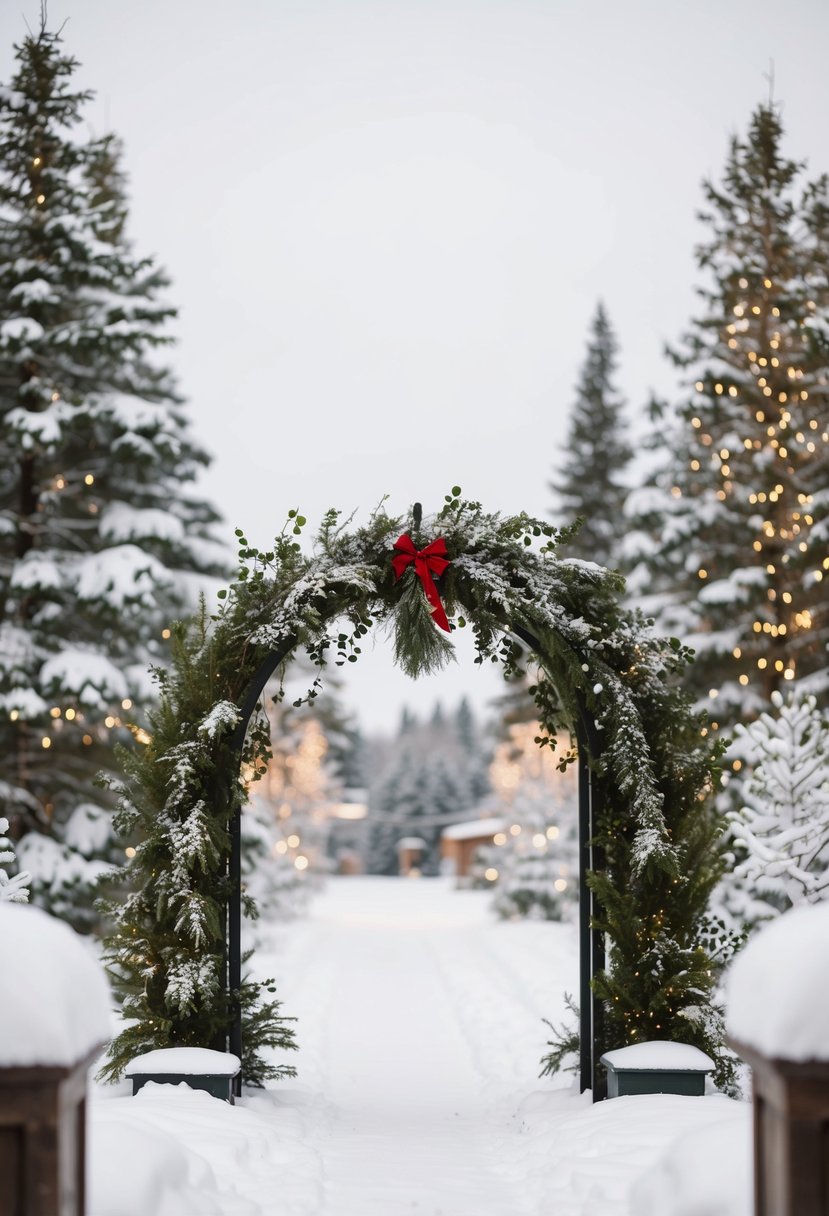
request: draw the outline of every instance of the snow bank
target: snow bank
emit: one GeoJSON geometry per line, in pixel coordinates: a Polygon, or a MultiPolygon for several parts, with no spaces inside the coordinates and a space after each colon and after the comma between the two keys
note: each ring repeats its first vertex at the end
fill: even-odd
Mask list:
{"type": "MultiPolygon", "coordinates": [[[[716,1119],[706,1126],[690,1131],[672,1143],[653,1167],[634,1183],[629,1196],[631,1211],[638,1216],[753,1216],[753,1163],[751,1106],[735,1102],[726,1117],[716,1119]]],[[[722,1104],[716,1113],[723,1114],[722,1104]]]]}
{"type": "Polygon", "coordinates": [[[264,1094],[244,1098],[236,1107],[187,1086],[149,1083],[134,1097],[103,1097],[105,1090],[95,1089],[89,1108],[88,1216],[274,1216],[315,1216],[324,1209],[320,1162],[307,1145],[308,1131],[292,1106],[299,1104],[296,1093],[264,1094]]]}
{"type": "Polygon", "coordinates": [[[136,1057],[130,1061],[125,1070],[125,1076],[131,1076],[138,1073],[233,1076],[241,1069],[241,1060],[233,1054],[204,1048],[188,1047],[173,1048],[152,1050],[136,1057]]]}
{"type": "Polygon", "coordinates": [[[726,980],[728,1032],[731,1038],[770,1057],[799,1061],[812,1059],[829,1060],[829,969],[825,965],[827,941],[829,937],[829,902],[792,909],[759,931],[738,955],[730,969],[726,980]]]}
{"type": "Polygon", "coordinates": [[[71,1066],[110,1038],[110,995],[103,972],[72,929],[36,908],[0,902],[0,973],[3,977],[4,998],[0,1005],[0,1067],[42,1065],[71,1066]]]}

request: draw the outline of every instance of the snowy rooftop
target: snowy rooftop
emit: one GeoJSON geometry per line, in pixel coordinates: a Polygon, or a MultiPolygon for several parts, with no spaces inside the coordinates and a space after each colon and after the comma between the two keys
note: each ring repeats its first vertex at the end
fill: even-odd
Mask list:
{"type": "Polygon", "coordinates": [[[803,1061],[810,1059],[829,1060],[829,969],[826,964],[829,935],[829,903],[794,908],[762,928],[747,944],[734,961],[727,976],[727,1028],[732,1040],[775,1058],[803,1061]]]}
{"type": "Polygon", "coordinates": [[[68,926],[34,907],[3,902],[0,906],[0,973],[3,977],[4,998],[0,1004],[0,1067],[31,1066],[72,1066],[110,1038],[110,996],[104,973],[88,947],[68,926]]]}
{"type": "Polygon", "coordinates": [[[487,819],[478,819],[452,825],[442,831],[442,838],[450,840],[463,840],[491,836],[504,830],[505,824],[501,818],[489,818],[487,819]]]}
{"type": "Polygon", "coordinates": [[[618,1070],[634,1070],[651,1071],[655,1070],[682,1071],[712,1071],[715,1063],[704,1053],[696,1047],[686,1044],[660,1040],[632,1044],[607,1052],[600,1058],[603,1062],[618,1070]]]}

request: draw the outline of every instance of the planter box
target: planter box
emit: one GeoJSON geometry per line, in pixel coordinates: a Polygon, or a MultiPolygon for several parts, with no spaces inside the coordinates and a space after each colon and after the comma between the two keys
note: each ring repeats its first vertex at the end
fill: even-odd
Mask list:
{"type": "Polygon", "coordinates": [[[132,1059],[125,1070],[125,1075],[131,1079],[135,1096],[148,1082],[163,1084],[186,1084],[192,1088],[204,1090],[213,1096],[233,1104],[233,1083],[242,1068],[238,1057],[231,1054],[199,1048],[170,1048],[151,1051],[132,1059]]]}
{"type": "Polygon", "coordinates": [[[689,1045],[662,1041],[652,1041],[633,1045],[605,1053],[600,1059],[607,1070],[608,1098],[637,1095],[662,1093],[689,1096],[704,1096],[706,1075],[713,1069],[714,1063],[704,1053],[689,1045]]]}

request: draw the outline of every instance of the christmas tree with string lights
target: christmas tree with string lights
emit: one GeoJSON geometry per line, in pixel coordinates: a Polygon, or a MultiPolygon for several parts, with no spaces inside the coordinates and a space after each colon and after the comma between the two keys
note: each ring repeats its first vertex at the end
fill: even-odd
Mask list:
{"type": "Polygon", "coordinates": [[[713,730],[756,715],[769,705],[772,694],[798,681],[824,701],[829,690],[829,603],[825,580],[829,578],[829,202],[826,176],[807,181],[804,165],[783,154],[783,131],[777,107],[764,103],[753,114],[746,138],[733,138],[721,184],[705,184],[707,238],[697,251],[698,265],[707,278],[699,293],[704,305],[674,357],[687,378],[688,391],[673,425],[662,419],[662,449],[672,454],[647,496],[652,520],[655,494],[661,490],[661,530],[650,566],[653,586],[668,588],[657,621],[662,630],[678,635],[696,650],[697,660],[689,669],[690,688],[708,709],[713,730]]]}
{"type": "Polygon", "coordinates": [[[555,512],[558,524],[569,524],[580,517],[583,523],[562,551],[562,556],[582,559],[615,569],[620,567],[621,543],[625,534],[624,506],[627,493],[625,476],[634,452],[627,441],[623,402],[615,386],[618,345],[604,306],[600,301],[591,322],[587,352],[576,391],[563,463],[550,487],[555,497],[555,512]]]}
{"type": "Polygon", "coordinates": [[[160,353],[169,341],[167,325],[174,312],[164,300],[165,276],[151,260],[135,256],[125,236],[127,210],[117,141],[110,137],[85,142],[79,130],[90,95],[75,85],[77,65],[45,23],[16,47],[16,73],[0,95],[0,689],[0,777],[3,783],[2,813],[9,819],[21,866],[32,872],[32,898],[84,928],[94,924],[89,888],[117,855],[110,831],[108,802],[92,783],[98,770],[111,769],[114,740],[143,737],[142,707],[151,695],[147,664],[164,661],[171,618],[193,609],[200,587],[224,572],[225,555],[210,534],[217,514],[189,490],[207,458],[190,437],[183,407],[160,353]]]}

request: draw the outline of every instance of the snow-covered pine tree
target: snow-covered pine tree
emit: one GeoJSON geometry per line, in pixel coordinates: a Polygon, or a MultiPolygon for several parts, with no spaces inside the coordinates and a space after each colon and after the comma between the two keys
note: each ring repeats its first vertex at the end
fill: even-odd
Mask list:
{"type": "MultiPolygon", "coordinates": [[[[652,566],[653,583],[671,587],[657,624],[695,647],[697,660],[687,672],[694,695],[709,700],[710,717],[721,726],[760,713],[787,680],[802,679],[822,700],[829,690],[829,603],[822,583],[829,575],[829,198],[826,177],[805,181],[803,164],[783,156],[781,119],[775,106],[764,103],[753,114],[746,139],[733,138],[721,184],[705,183],[707,240],[697,248],[698,265],[708,278],[700,293],[704,306],[674,357],[687,376],[688,395],[677,411],[676,425],[662,424],[662,448],[670,457],[660,478],[662,527],[652,566]]],[[[648,498],[652,518],[656,515],[652,493],[648,498]]]]}
{"type": "Polygon", "coordinates": [[[507,737],[497,746],[489,772],[494,793],[487,803],[492,815],[503,818],[504,826],[483,860],[483,870],[497,875],[493,906],[500,917],[509,918],[530,916],[541,919],[561,919],[568,904],[578,895],[577,867],[578,805],[577,775],[574,765],[560,772],[561,753],[548,747],[540,748],[535,741],[538,734],[537,723],[512,724],[507,737]]]}
{"type": "MultiPolygon", "coordinates": [[[[386,763],[380,765],[370,793],[370,816],[368,868],[370,873],[397,874],[397,842],[403,837],[418,836],[426,842],[421,871],[427,875],[437,874],[440,863],[439,850],[441,833],[444,827],[465,817],[480,797],[478,791],[486,787],[480,754],[470,752],[458,728],[458,715],[447,716],[437,705],[430,722],[421,723],[404,708],[397,737],[386,763]]],[[[468,706],[459,718],[463,729],[474,730],[474,721],[468,706]]]]}
{"type": "Polygon", "coordinates": [[[459,702],[454,718],[454,731],[463,753],[468,780],[470,801],[473,806],[491,790],[488,772],[488,745],[480,726],[466,696],[459,702]]]}
{"type": "MultiPolygon", "coordinates": [[[[332,807],[343,799],[343,789],[329,754],[329,741],[315,705],[292,706],[284,701],[272,701],[268,708],[271,744],[271,754],[266,770],[253,789],[253,801],[260,807],[259,815],[269,814],[275,827],[274,848],[278,860],[287,860],[294,871],[292,887],[299,880],[304,884],[327,869],[327,845],[332,807]]],[[[243,823],[249,812],[247,807],[243,814],[243,823]]]]}
{"type": "Polygon", "coordinates": [[[771,696],[776,714],[765,712],[747,727],[737,726],[751,772],[741,789],[743,806],[728,816],[738,861],[725,883],[725,904],[744,930],[796,904],[821,900],[829,893],[829,720],[818,708],[815,696],[794,693],[785,700],[779,691],[771,696]]]}
{"type": "Polygon", "coordinates": [[[89,889],[103,858],[115,857],[108,831],[87,831],[106,800],[91,789],[95,773],[112,767],[112,744],[133,718],[140,736],[141,707],[148,697],[147,665],[162,658],[170,619],[195,607],[197,583],[223,570],[225,557],[209,534],[216,513],[188,489],[207,458],[191,438],[180,398],[157,352],[170,340],[165,328],[174,311],[160,298],[167,280],[151,260],[135,257],[124,235],[126,210],[116,142],[110,138],[85,142],[79,131],[89,94],[74,86],[77,63],[63,51],[60,36],[43,27],[16,47],[17,69],[9,87],[0,91],[0,672],[0,774],[9,790],[2,806],[32,879],[33,898],[68,916],[81,928],[90,924],[89,889]],[[83,822],[72,825],[79,807],[83,822]]]}
{"type": "Polygon", "coordinates": [[[550,486],[553,493],[556,519],[561,524],[570,524],[578,517],[584,519],[581,527],[562,551],[562,556],[582,559],[615,569],[620,567],[620,547],[625,527],[623,511],[627,491],[625,478],[633,453],[627,441],[623,402],[614,383],[617,366],[617,341],[601,301],[591,322],[586,356],[576,390],[568,437],[563,449],[563,462],[550,486]]]}
{"type": "Polygon", "coordinates": [[[11,875],[4,867],[15,864],[16,860],[13,843],[6,834],[9,829],[8,820],[0,815],[0,901],[6,901],[23,903],[28,902],[29,896],[28,884],[30,876],[25,870],[11,875]]]}

